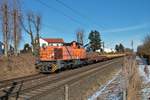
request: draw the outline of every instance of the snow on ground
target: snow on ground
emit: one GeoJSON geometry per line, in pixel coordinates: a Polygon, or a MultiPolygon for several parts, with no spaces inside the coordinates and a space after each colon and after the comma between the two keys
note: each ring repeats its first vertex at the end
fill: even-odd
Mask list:
{"type": "Polygon", "coordinates": [[[121,75],[120,74],[121,71],[117,72],[119,73],[115,73],[117,74],[110,80],[105,84],[100,87],[98,91],[93,94],[93,95],[88,98],[88,100],[102,100],[100,99],[105,100],[122,100],[122,95],[120,87],[121,87],[120,82],[121,75]]]}
{"type": "Polygon", "coordinates": [[[150,100],[150,65],[147,65],[146,60],[147,59],[136,57],[136,59],[139,65],[139,73],[141,77],[142,81],[143,85],[142,83],[143,86],[141,92],[142,96],[142,100],[150,100]]]}
{"type": "Polygon", "coordinates": [[[144,82],[144,84],[150,83],[150,71],[149,73],[150,69],[150,64],[149,66],[147,65],[139,65],[139,72],[143,82],[144,82]]]}
{"type": "MultiPolygon", "coordinates": [[[[120,71],[113,77],[114,78],[110,80],[105,84],[100,87],[97,92],[96,92],[91,96],[87,99],[90,100],[120,100],[124,99],[121,97],[123,96],[122,93],[123,84],[122,79],[123,78],[121,74],[119,73],[122,71],[120,71]]],[[[146,59],[138,57],[136,57],[136,59],[138,63],[140,77],[141,77],[143,85],[142,86],[141,93],[140,91],[142,99],[140,100],[150,100],[150,65],[147,65],[146,59]]]]}

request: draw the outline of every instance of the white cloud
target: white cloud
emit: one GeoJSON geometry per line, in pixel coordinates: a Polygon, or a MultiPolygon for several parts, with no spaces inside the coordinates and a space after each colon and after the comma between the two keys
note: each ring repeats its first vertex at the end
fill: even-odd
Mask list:
{"type": "Polygon", "coordinates": [[[136,30],[145,28],[150,27],[149,24],[140,24],[142,25],[138,25],[126,27],[122,28],[111,29],[100,31],[103,33],[109,33],[122,32],[136,30]]]}

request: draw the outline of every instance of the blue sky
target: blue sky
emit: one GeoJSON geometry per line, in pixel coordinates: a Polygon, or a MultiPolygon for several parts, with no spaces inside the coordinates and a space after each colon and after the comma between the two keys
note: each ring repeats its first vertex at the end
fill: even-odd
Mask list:
{"type": "MultiPolygon", "coordinates": [[[[51,38],[55,37],[56,38],[64,38],[65,42],[69,42],[76,39],[76,35],[75,34],[76,30],[80,28],[85,30],[85,42],[88,42],[88,35],[91,30],[97,30],[101,33],[101,37],[104,42],[105,42],[105,46],[108,48],[114,48],[114,47],[117,43],[121,43],[126,47],[131,47],[131,43],[132,39],[134,42],[134,46],[135,50],[137,46],[141,44],[144,37],[148,34],[150,34],[150,0],[59,0],[67,5],[72,8],[70,9],[69,9],[65,7],[61,4],[56,1],[58,0],[20,0],[21,5],[23,12],[27,12],[31,10],[41,15],[42,17],[42,24],[41,35],[42,37],[51,38]],[[75,12],[74,13],[71,9],[75,10],[75,12]],[[42,3],[38,1],[42,1],[44,3],[42,3]]],[[[23,37],[25,37],[22,41],[21,45],[22,44],[28,42],[30,42],[30,39],[28,35],[24,33],[23,37]]]]}

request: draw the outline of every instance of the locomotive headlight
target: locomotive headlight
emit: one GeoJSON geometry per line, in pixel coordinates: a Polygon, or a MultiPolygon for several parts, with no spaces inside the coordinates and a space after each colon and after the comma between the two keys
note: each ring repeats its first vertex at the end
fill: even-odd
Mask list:
{"type": "Polygon", "coordinates": [[[54,53],[52,53],[52,56],[54,56],[54,53]]]}

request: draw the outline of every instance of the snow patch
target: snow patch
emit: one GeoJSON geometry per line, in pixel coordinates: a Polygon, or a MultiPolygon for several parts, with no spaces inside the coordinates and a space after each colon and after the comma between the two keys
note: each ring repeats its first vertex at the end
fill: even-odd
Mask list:
{"type": "Polygon", "coordinates": [[[150,71],[149,73],[150,69],[150,65],[139,65],[139,73],[142,78],[143,82],[147,84],[148,83],[150,82],[150,71]],[[145,72],[146,66],[147,68],[147,72],[145,72]]]}
{"type": "MultiPolygon", "coordinates": [[[[119,74],[120,74],[121,70],[119,72],[116,73],[116,75],[110,80],[107,83],[101,86],[96,93],[96,92],[93,95],[88,98],[88,100],[97,100],[98,97],[100,96],[113,81],[118,77],[119,74]]],[[[116,95],[110,95],[110,97],[109,98],[113,98],[113,100],[121,100],[116,95]]],[[[112,100],[112,99],[111,100],[112,100]]]]}
{"type": "Polygon", "coordinates": [[[142,100],[149,100],[150,98],[150,86],[149,88],[150,82],[150,65],[147,65],[147,62],[145,58],[142,58],[136,57],[136,59],[139,65],[138,68],[139,66],[139,73],[142,79],[143,86],[144,85],[145,85],[141,91],[142,100]]]}
{"type": "Polygon", "coordinates": [[[148,83],[150,82],[150,65],[147,65],[147,62],[145,58],[136,57],[136,59],[139,65],[138,68],[139,66],[139,73],[141,77],[143,82],[147,84],[148,83]]]}

